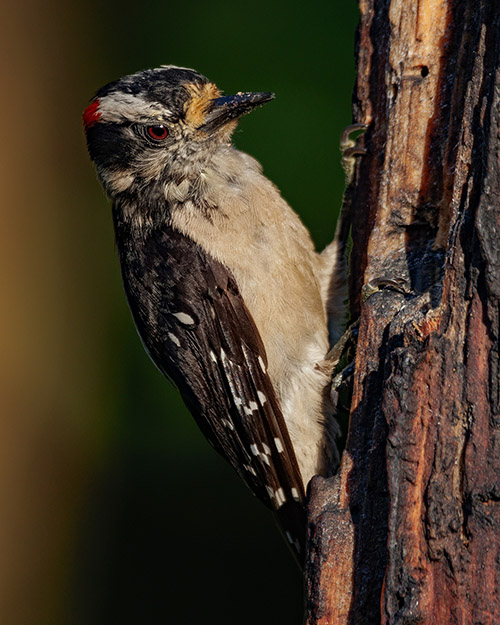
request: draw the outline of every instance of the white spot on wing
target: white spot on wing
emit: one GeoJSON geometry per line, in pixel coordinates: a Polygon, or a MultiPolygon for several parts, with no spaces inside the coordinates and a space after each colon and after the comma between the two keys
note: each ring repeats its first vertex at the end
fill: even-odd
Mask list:
{"type": "Polygon", "coordinates": [[[179,313],[174,313],[173,316],[177,318],[180,322],[186,325],[193,325],[195,322],[193,318],[190,315],[183,312],[177,312],[179,313]]]}
{"type": "Polygon", "coordinates": [[[267,400],[265,394],[261,391],[257,391],[257,394],[260,401],[263,406],[267,400]]]}
{"type": "Polygon", "coordinates": [[[268,446],[264,443],[262,443],[263,448],[265,452],[259,452],[259,450],[257,444],[253,444],[249,447],[251,451],[254,456],[259,456],[266,465],[270,466],[269,456],[267,455],[271,453],[271,452],[268,446]]]}
{"type": "Polygon", "coordinates": [[[249,416],[253,414],[253,413],[252,409],[246,406],[244,406],[244,413],[249,416]]]}
{"type": "Polygon", "coordinates": [[[210,352],[210,357],[213,362],[217,362],[217,358],[215,354],[211,349],[210,352]]]}
{"type": "Polygon", "coordinates": [[[256,476],[256,473],[254,469],[251,465],[243,465],[243,468],[250,473],[255,476],[256,476]]]}
{"type": "Polygon", "coordinates": [[[250,411],[254,411],[258,410],[258,404],[254,401],[250,401],[249,404],[249,408],[252,410],[250,411]]]}
{"type": "Polygon", "coordinates": [[[298,492],[296,488],[292,488],[291,491],[292,495],[294,499],[294,500],[299,501],[299,496],[298,492]]]}
{"type": "Polygon", "coordinates": [[[232,423],[228,420],[226,419],[222,419],[222,423],[229,429],[233,431],[234,431],[234,427],[232,423]]]}
{"type": "Polygon", "coordinates": [[[171,341],[177,346],[179,347],[180,346],[180,342],[176,335],[170,332],[168,332],[168,336],[171,341]]]}
{"type": "Polygon", "coordinates": [[[276,448],[279,453],[283,453],[284,451],[284,449],[281,441],[279,438],[275,437],[274,440],[276,448]]]}
{"type": "Polygon", "coordinates": [[[261,356],[259,354],[258,359],[260,366],[264,373],[268,372],[267,371],[265,364],[261,356]]]}
{"type": "Polygon", "coordinates": [[[286,500],[283,489],[281,488],[279,488],[275,493],[276,500],[278,504],[278,506],[282,506],[285,502],[286,504],[286,500]]]}

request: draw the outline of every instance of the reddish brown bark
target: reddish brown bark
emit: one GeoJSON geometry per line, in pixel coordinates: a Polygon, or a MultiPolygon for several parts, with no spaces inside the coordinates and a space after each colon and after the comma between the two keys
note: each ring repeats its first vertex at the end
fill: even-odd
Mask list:
{"type": "Polygon", "coordinates": [[[351,278],[351,310],[360,321],[349,435],[339,474],[330,480],[315,479],[310,491],[308,583],[308,625],[404,625],[500,624],[500,385],[499,381],[500,283],[500,16],[497,0],[360,0],[361,18],[358,34],[358,76],[354,105],[356,121],[371,124],[365,138],[369,153],[360,163],[354,202],[351,278]],[[377,277],[405,278],[410,295],[384,290],[362,302],[361,285],[377,277]]]}

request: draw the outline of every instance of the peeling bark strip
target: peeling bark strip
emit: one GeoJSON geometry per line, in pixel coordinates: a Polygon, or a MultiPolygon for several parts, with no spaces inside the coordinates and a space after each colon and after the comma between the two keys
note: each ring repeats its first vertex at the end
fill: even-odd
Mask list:
{"type": "Polygon", "coordinates": [[[360,0],[361,19],[358,31],[358,73],[354,107],[356,121],[371,124],[365,139],[370,154],[360,162],[353,220],[353,253],[351,261],[351,303],[353,318],[361,314],[349,437],[339,474],[330,480],[315,479],[311,485],[309,519],[309,558],[307,571],[308,625],[498,625],[500,621],[500,373],[499,369],[500,293],[500,4],[495,0],[360,0]],[[361,285],[377,277],[405,278],[414,293],[408,297],[386,289],[361,302],[361,285]]]}

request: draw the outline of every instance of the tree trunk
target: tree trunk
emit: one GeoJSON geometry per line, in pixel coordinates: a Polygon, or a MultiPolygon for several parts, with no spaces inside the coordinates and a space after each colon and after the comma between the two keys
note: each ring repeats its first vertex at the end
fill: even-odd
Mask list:
{"type": "Polygon", "coordinates": [[[500,386],[499,382],[500,282],[500,2],[489,0],[360,0],[361,19],[358,31],[358,74],[354,100],[355,120],[370,125],[364,140],[369,153],[359,160],[354,198],[350,287],[352,317],[360,319],[349,434],[339,473],[330,480],[315,477],[310,489],[307,583],[307,625],[447,624],[500,624],[500,386]],[[363,301],[361,286],[380,276],[406,280],[407,294],[384,288],[363,301]]]}

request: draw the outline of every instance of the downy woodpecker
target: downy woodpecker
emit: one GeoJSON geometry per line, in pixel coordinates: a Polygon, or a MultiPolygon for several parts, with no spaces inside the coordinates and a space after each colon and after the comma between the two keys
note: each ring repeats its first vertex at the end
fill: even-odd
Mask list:
{"type": "Polygon", "coordinates": [[[321,254],[315,252],[308,230],[263,173],[257,161],[234,148],[230,139],[240,116],[273,99],[272,93],[241,93],[224,97],[214,84],[194,70],[166,65],[124,77],[100,88],[83,115],[90,156],[113,207],[113,217],[124,285],[133,318],[148,353],[163,374],[173,381],[208,440],[231,464],[257,497],[274,511],[300,561],[305,537],[304,489],[313,474],[332,475],[339,461],[335,440],[339,432],[330,395],[331,366],[325,356],[342,331],[345,297],[344,244],[337,239],[321,254]]]}

